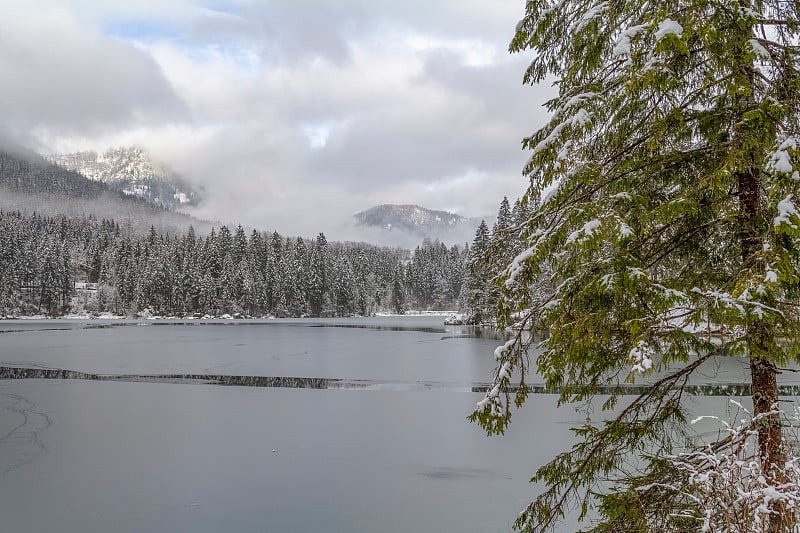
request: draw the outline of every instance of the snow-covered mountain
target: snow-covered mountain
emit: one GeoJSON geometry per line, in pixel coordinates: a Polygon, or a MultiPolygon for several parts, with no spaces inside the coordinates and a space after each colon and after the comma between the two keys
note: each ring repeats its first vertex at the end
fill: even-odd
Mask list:
{"type": "Polygon", "coordinates": [[[385,204],[370,208],[354,215],[358,225],[380,229],[389,232],[407,234],[416,238],[426,238],[437,239],[448,242],[463,242],[471,236],[480,221],[444,211],[431,210],[415,205],[405,205],[385,204]]]}
{"type": "Polygon", "coordinates": [[[54,154],[47,157],[52,162],[66,169],[77,172],[93,180],[106,183],[110,189],[119,191],[130,196],[135,196],[169,208],[177,208],[196,205],[201,200],[199,189],[191,185],[167,167],[154,161],[146,151],[137,147],[120,147],[110,149],[102,153],[90,151],[67,154],[54,154]]]}
{"type": "Polygon", "coordinates": [[[90,216],[97,220],[112,219],[122,227],[138,234],[145,234],[153,227],[162,233],[180,233],[191,225],[198,231],[205,231],[212,224],[185,214],[159,206],[137,196],[126,195],[119,191],[111,189],[108,184],[90,179],[81,174],[64,168],[46,160],[40,155],[19,146],[7,147],[0,146],[0,211],[80,218],[90,216]]]}

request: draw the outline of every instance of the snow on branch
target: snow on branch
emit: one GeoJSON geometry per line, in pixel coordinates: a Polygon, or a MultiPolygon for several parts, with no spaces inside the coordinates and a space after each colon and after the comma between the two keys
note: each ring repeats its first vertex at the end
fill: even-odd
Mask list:
{"type": "MultiPolygon", "coordinates": [[[[795,151],[797,150],[797,139],[793,137],[790,137],[782,142],[776,151],[771,154],[767,163],[767,167],[778,172],[790,174],[794,171],[793,166],[791,162],[791,158],[788,149],[795,151]]],[[[796,172],[795,174],[795,179],[797,179],[796,172]]]]}
{"type": "Polygon", "coordinates": [[[771,59],[771,55],[769,51],[756,39],[750,39],[748,42],[753,51],[759,58],[767,60],[771,59]]]}
{"type": "Polygon", "coordinates": [[[558,113],[560,113],[570,108],[581,105],[586,101],[598,96],[598,94],[594,92],[584,92],[569,97],[559,108],[558,113]]]}
{"type": "MultiPolygon", "coordinates": [[[[690,423],[694,425],[704,421],[719,423],[719,441],[703,442],[690,451],[666,457],[681,478],[658,486],[693,504],[693,511],[686,510],[672,514],[669,518],[684,523],[686,519],[697,521],[701,532],[764,532],[771,530],[769,522],[777,505],[797,519],[800,514],[800,458],[791,453],[784,468],[777,472],[763,465],[758,452],[757,428],[762,419],[777,415],[781,417],[787,428],[797,428],[800,416],[797,406],[791,413],[782,412],[775,406],[772,411],[754,416],[735,400],[730,400],[739,413],[745,413],[738,421],[728,422],[717,416],[699,416],[690,423]]],[[[653,486],[639,487],[640,492],[649,491],[653,486]]],[[[795,443],[798,435],[793,435],[795,443]]]]}
{"type": "Polygon", "coordinates": [[[566,127],[576,125],[581,126],[585,126],[590,123],[591,118],[590,114],[583,108],[579,108],[572,116],[567,119],[557,123],[553,128],[550,133],[533,148],[531,156],[531,161],[538,154],[542,152],[550,146],[560,135],[566,127]]]}
{"type": "MultiPolygon", "coordinates": [[[[498,369],[491,388],[487,391],[486,395],[481,401],[477,402],[476,407],[479,412],[487,412],[493,418],[499,418],[504,416],[505,412],[505,406],[500,397],[503,386],[510,383],[512,364],[510,361],[505,361],[498,369]]],[[[515,344],[516,339],[513,339],[499,348],[510,349],[511,345],[515,344]]],[[[502,357],[503,352],[500,352],[500,357],[502,357]]],[[[497,350],[495,354],[497,357],[497,350]]]]}
{"type": "Polygon", "coordinates": [[[683,27],[677,22],[671,19],[667,18],[659,24],[658,28],[655,34],[656,41],[659,41],[668,35],[676,35],[677,37],[681,37],[683,33],[683,27]]]}
{"type": "Polygon", "coordinates": [[[792,217],[797,217],[798,215],[796,208],[792,200],[792,195],[790,194],[780,201],[777,206],[778,210],[778,216],[774,218],[774,226],[777,227],[781,226],[782,224],[786,224],[793,228],[797,228],[791,220],[792,217]]]}
{"type": "Polygon", "coordinates": [[[527,260],[531,258],[536,253],[536,247],[530,247],[525,250],[516,256],[506,270],[507,278],[504,283],[506,288],[511,288],[516,281],[517,277],[523,269],[523,266],[527,260]]]}
{"type": "Polygon", "coordinates": [[[601,222],[597,219],[594,219],[587,222],[579,229],[569,234],[566,240],[565,244],[572,244],[581,239],[587,239],[594,235],[601,226],[601,222]]]}
{"type": "Polygon", "coordinates": [[[740,314],[745,315],[748,306],[754,309],[756,313],[762,314],[765,310],[783,317],[784,313],[780,310],[757,301],[752,300],[749,291],[745,291],[738,297],[733,297],[730,293],[719,291],[704,291],[694,286],[690,292],[713,301],[716,306],[725,307],[736,309],[740,314]]]}
{"type": "Polygon", "coordinates": [[[562,177],[554,180],[550,183],[541,191],[539,203],[540,207],[546,204],[555,197],[564,181],[562,177]]]}
{"type": "Polygon", "coordinates": [[[643,340],[641,340],[629,351],[629,358],[633,364],[631,371],[640,374],[644,374],[651,370],[653,366],[653,358],[655,355],[655,350],[643,340]]]}
{"type": "Polygon", "coordinates": [[[612,50],[612,56],[615,57],[627,55],[630,55],[631,51],[631,40],[637,36],[640,33],[646,29],[644,25],[636,25],[631,27],[630,27],[623,31],[617,40],[612,50]]]}
{"type": "Polygon", "coordinates": [[[506,352],[515,344],[516,340],[514,337],[506,342],[502,345],[498,346],[494,351],[494,356],[496,360],[500,361],[503,357],[506,352]]]}
{"type": "Polygon", "coordinates": [[[585,27],[593,20],[601,15],[605,11],[608,9],[608,2],[602,2],[597,4],[592,5],[584,14],[581,18],[576,27],[576,31],[580,31],[585,27]]]}

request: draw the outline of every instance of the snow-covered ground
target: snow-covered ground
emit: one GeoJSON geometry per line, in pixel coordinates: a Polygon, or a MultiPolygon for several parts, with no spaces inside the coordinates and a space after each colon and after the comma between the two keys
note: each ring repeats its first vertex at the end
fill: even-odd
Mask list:
{"type": "Polygon", "coordinates": [[[402,314],[398,314],[386,312],[380,312],[376,313],[376,316],[394,317],[400,317],[407,316],[405,317],[418,316],[439,316],[446,317],[457,313],[457,311],[453,310],[430,311],[424,310],[409,310],[402,314]]]}

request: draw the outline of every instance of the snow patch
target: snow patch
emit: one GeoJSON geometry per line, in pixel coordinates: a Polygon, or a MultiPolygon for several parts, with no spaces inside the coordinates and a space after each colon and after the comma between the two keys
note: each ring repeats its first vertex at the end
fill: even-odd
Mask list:
{"type": "Polygon", "coordinates": [[[792,201],[792,195],[789,195],[777,204],[778,209],[778,216],[774,218],[774,226],[777,227],[785,223],[793,227],[795,227],[790,218],[793,216],[797,216],[797,211],[795,206],[792,201]]]}
{"type": "Polygon", "coordinates": [[[600,278],[599,283],[603,288],[607,290],[611,288],[614,283],[616,276],[615,274],[606,274],[600,278]]]}
{"type": "Polygon", "coordinates": [[[771,56],[768,50],[756,39],[749,39],[748,43],[758,57],[764,59],[771,59],[771,56]]]}
{"type": "Polygon", "coordinates": [[[619,229],[619,233],[621,238],[626,238],[630,237],[634,235],[634,233],[631,227],[629,226],[624,222],[620,222],[619,229]]]}
{"type": "Polygon", "coordinates": [[[778,280],[778,276],[776,271],[769,269],[771,270],[767,270],[764,281],[766,282],[764,283],[777,283],[778,280]]]}
{"type": "Polygon", "coordinates": [[[599,220],[595,219],[584,224],[582,228],[573,232],[567,237],[566,244],[572,244],[580,238],[588,238],[595,234],[598,229],[600,228],[601,224],[599,220]]]}
{"type": "Polygon", "coordinates": [[[573,125],[585,126],[591,122],[591,115],[584,109],[580,107],[573,116],[555,125],[555,126],[549,134],[533,148],[531,157],[533,157],[544,150],[561,134],[562,130],[568,126],[575,126],[573,125]]]}
{"type": "Polygon", "coordinates": [[[652,358],[655,354],[655,350],[644,341],[640,340],[629,352],[629,357],[633,364],[631,370],[636,373],[643,374],[651,370],[653,366],[653,362],[652,358]]]}
{"type": "Polygon", "coordinates": [[[630,55],[631,49],[631,40],[646,28],[642,25],[636,25],[624,30],[615,44],[612,50],[612,56],[615,57],[626,55],[630,55]]]}
{"type": "Polygon", "coordinates": [[[601,15],[608,7],[607,2],[602,2],[592,6],[586,11],[581,19],[578,24],[576,30],[579,31],[587,25],[595,18],[601,15]]]}
{"type": "Polygon", "coordinates": [[[638,279],[642,278],[646,278],[647,276],[643,269],[636,267],[628,267],[627,269],[631,277],[638,279]]]}
{"type": "Polygon", "coordinates": [[[683,27],[677,22],[671,19],[667,18],[659,24],[658,28],[655,34],[656,41],[659,41],[668,35],[675,35],[681,37],[683,33],[683,27]]]}
{"type": "Polygon", "coordinates": [[[785,173],[793,173],[793,167],[788,149],[797,150],[797,139],[793,137],[790,137],[783,142],[774,153],[771,153],[767,166],[775,171],[785,173]]]}
{"type": "Polygon", "coordinates": [[[612,199],[617,199],[630,201],[633,197],[632,196],[629,192],[619,192],[609,197],[612,199]]]}
{"type": "Polygon", "coordinates": [[[559,178],[554,180],[549,184],[542,190],[539,203],[541,207],[548,203],[558,192],[563,182],[563,178],[559,178]]]}
{"type": "Polygon", "coordinates": [[[175,199],[182,205],[186,204],[191,202],[190,198],[184,193],[179,191],[173,195],[174,200],[175,199]]]}

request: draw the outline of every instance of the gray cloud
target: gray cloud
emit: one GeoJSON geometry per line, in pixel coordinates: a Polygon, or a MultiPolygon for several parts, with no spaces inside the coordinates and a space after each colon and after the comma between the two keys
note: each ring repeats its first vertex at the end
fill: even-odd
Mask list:
{"type": "Polygon", "coordinates": [[[545,119],[540,104],[553,92],[520,85],[527,57],[509,57],[505,48],[525,4],[520,0],[443,0],[438,2],[358,0],[301,2],[237,0],[211,3],[174,0],[143,2],[79,2],[74,5],[52,0],[50,14],[17,8],[12,23],[0,24],[0,76],[15,79],[0,107],[17,133],[52,149],[82,148],[135,143],[145,146],[184,175],[205,185],[209,198],[198,215],[294,234],[338,231],[342,238],[358,238],[358,232],[349,226],[349,215],[379,203],[417,203],[430,208],[456,210],[467,216],[493,215],[503,195],[518,196],[526,187],[520,172],[526,156],[520,149],[520,139],[534,131],[545,119]]]}
{"type": "Polygon", "coordinates": [[[498,42],[503,48],[511,38],[515,21],[523,14],[524,2],[517,0],[438,0],[434,3],[427,0],[345,0],[286,1],[282,0],[240,0],[221,5],[217,2],[206,2],[206,6],[196,10],[194,17],[184,17],[183,24],[184,37],[193,42],[231,42],[253,46],[271,61],[297,61],[306,58],[320,57],[338,64],[348,61],[352,57],[350,43],[372,33],[389,38],[394,28],[403,27],[422,34],[451,39],[465,39],[498,42]]]}
{"type": "Polygon", "coordinates": [[[413,78],[412,86],[397,99],[364,111],[342,134],[342,139],[310,160],[313,171],[329,178],[372,188],[381,186],[381,180],[412,180],[430,182],[472,171],[518,173],[524,160],[518,141],[531,130],[541,117],[540,109],[530,105],[531,93],[516,80],[523,65],[521,61],[510,61],[484,66],[467,66],[459,63],[453,52],[437,51],[426,58],[423,70],[413,78]]]}
{"type": "Polygon", "coordinates": [[[0,113],[12,134],[24,136],[33,130],[46,135],[98,134],[145,123],[157,123],[186,117],[186,108],[173,92],[155,61],[147,54],[128,43],[84,32],[80,24],[66,13],[58,11],[45,11],[33,16],[22,15],[18,18],[4,18],[0,24],[0,77],[3,81],[3,97],[0,101],[0,113]]]}

